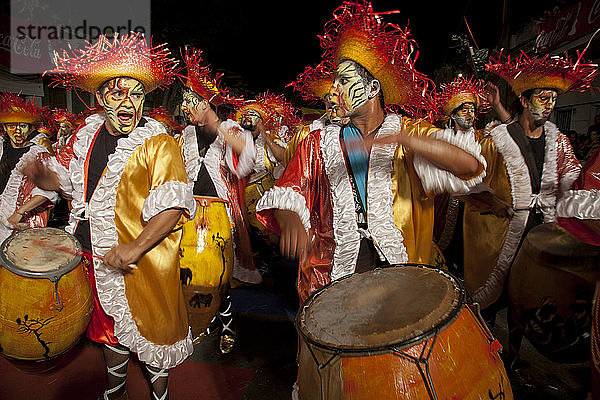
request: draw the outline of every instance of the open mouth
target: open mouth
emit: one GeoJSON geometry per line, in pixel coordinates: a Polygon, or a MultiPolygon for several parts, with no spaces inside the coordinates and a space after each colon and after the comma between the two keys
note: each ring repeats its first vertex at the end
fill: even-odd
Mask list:
{"type": "Polygon", "coordinates": [[[122,125],[131,125],[133,122],[134,114],[130,112],[124,111],[120,111],[117,113],[117,117],[119,121],[122,125]]]}

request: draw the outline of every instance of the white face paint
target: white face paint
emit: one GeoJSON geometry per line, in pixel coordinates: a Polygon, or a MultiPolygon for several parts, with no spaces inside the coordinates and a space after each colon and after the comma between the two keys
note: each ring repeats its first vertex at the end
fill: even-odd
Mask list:
{"type": "Polygon", "coordinates": [[[535,89],[531,97],[528,101],[526,107],[532,115],[536,124],[541,125],[546,122],[552,111],[556,103],[557,97],[557,91],[550,89],[535,89]]]}
{"type": "Polygon", "coordinates": [[[348,117],[352,115],[356,109],[366,103],[369,98],[367,89],[363,80],[359,74],[355,62],[348,60],[344,60],[337,67],[334,81],[329,93],[330,101],[339,107],[340,112],[337,113],[338,116],[348,117]]]}
{"type": "Polygon", "coordinates": [[[200,104],[203,99],[196,93],[192,90],[187,87],[183,94],[181,109],[187,117],[191,124],[197,125],[201,123],[202,116],[200,104]]]}
{"type": "Polygon", "coordinates": [[[128,134],[132,132],[138,124],[142,116],[143,107],[145,99],[145,93],[142,83],[134,79],[126,77],[119,77],[111,80],[97,92],[97,98],[103,108],[112,127],[121,134],[128,134]]]}
{"type": "Polygon", "coordinates": [[[473,103],[469,102],[464,103],[454,111],[451,117],[461,129],[468,130],[473,127],[475,119],[475,107],[473,103]]]}

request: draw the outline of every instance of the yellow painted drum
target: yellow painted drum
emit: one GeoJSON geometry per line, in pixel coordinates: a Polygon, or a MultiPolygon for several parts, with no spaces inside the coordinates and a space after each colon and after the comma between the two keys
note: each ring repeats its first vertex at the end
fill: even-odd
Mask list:
{"type": "Polygon", "coordinates": [[[187,308],[189,322],[195,337],[204,332],[217,311],[228,289],[233,269],[234,252],[231,226],[227,210],[227,202],[217,198],[195,197],[198,206],[195,218],[183,225],[183,234],[180,247],[180,276],[187,308]]]}
{"type": "Polygon", "coordinates": [[[0,260],[4,268],[0,268],[0,347],[3,355],[18,360],[44,361],[57,356],[65,352],[75,345],[88,325],[92,313],[93,299],[90,285],[79,256],[72,255],[80,250],[80,245],[72,235],[55,228],[32,228],[15,233],[4,241],[0,247],[0,260]],[[45,242],[48,246],[41,247],[31,244],[37,240],[45,242]],[[66,251],[52,250],[60,246],[66,251]]]}
{"type": "Polygon", "coordinates": [[[247,211],[248,223],[262,232],[267,233],[266,228],[260,223],[256,217],[256,205],[264,193],[275,185],[276,181],[272,174],[268,172],[264,172],[252,176],[247,186],[246,185],[244,196],[247,211]]]}

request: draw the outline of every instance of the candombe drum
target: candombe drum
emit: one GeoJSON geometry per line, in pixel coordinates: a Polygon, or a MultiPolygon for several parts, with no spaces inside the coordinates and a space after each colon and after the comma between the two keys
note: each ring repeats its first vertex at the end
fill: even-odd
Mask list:
{"type": "Polygon", "coordinates": [[[195,338],[202,334],[208,327],[212,319],[216,314],[222,301],[227,293],[233,269],[233,245],[230,222],[227,210],[227,202],[217,198],[200,197],[194,196],[197,203],[197,213],[194,219],[183,225],[183,233],[180,248],[180,274],[188,315],[189,323],[195,338]]]}
{"type": "Polygon", "coordinates": [[[55,228],[32,228],[15,233],[4,241],[0,247],[0,258],[3,268],[0,268],[0,346],[3,355],[17,360],[36,361],[48,360],[65,352],[76,344],[89,323],[93,305],[92,291],[80,256],[75,254],[81,251],[80,245],[72,235],[55,228]]]}
{"type": "Polygon", "coordinates": [[[592,311],[591,305],[594,292],[594,286],[600,264],[600,248],[586,244],[551,222],[534,227],[527,235],[511,269],[508,280],[509,309],[511,320],[519,331],[528,339],[541,354],[556,362],[581,362],[589,359],[590,350],[590,335],[592,311]]]}
{"type": "Polygon", "coordinates": [[[445,271],[427,266],[410,264],[369,271],[336,281],[316,292],[303,304],[296,320],[297,328],[302,338],[299,359],[299,398],[303,400],[322,399],[493,399],[512,399],[512,390],[499,354],[500,346],[484,325],[464,303],[464,290],[458,280],[445,271]]]}
{"type": "Polygon", "coordinates": [[[244,197],[247,211],[248,223],[252,226],[260,230],[261,232],[266,233],[266,228],[260,223],[256,217],[256,206],[263,194],[274,186],[276,182],[275,179],[271,173],[265,171],[261,173],[253,175],[250,179],[248,184],[245,189],[244,197]]]}

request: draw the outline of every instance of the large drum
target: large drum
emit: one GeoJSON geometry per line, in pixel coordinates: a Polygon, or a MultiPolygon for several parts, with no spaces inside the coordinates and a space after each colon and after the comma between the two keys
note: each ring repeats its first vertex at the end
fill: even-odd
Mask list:
{"type": "Polygon", "coordinates": [[[302,338],[299,359],[299,398],[303,400],[333,399],[512,399],[511,387],[499,354],[500,346],[483,324],[464,303],[464,290],[456,278],[442,270],[422,265],[405,265],[374,270],[336,281],[313,294],[302,306],[296,321],[298,330],[302,338]]]}
{"type": "Polygon", "coordinates": [[[252,226],[260,230],[261,232],[266,233],[266,228],[260,223],[256,217],[256,205],[265,192],[272,188],[275,184],[276,180],[270,172],[265,171],[261,173],[253,175],[245,189],[245,193],[244,193],[248,219],[248,223],[252,226]]]}
{"type": "Polygon", "coordinates": [[[233,245],[231,225],[227,211],[227,203],[223,200],[215,198],[195,197],[198,206],[196,215],[194,219],[183,225],[183,233],[180,248],[180,276],[187,308],[189,321],[193,335],[197,337],[204,332],[217,312],[222,301],[227,293],[233,269],[233,245]]]}
{"type": "Polygon", "coordinates": [[[590,352],[591,306],[596,278],[600,264],[600,248],[585,244],[553,223],[547,223],[533,228],[527,235],[511,269],[508,280],[509,309],[512,320],[538,351],[550,359],[559,362],[578,362],[588,360],[590,352]]]}
{"type": "Polygon", "coordinates": [[[80,251],[80,245],[72,235],[55,228],[32,228],[15,233],[4,241],[0,247],[0,260],[4,268],[0,268],[0,350],[4,356],[20,360],[47,360],[65,352],[77,342],[89,323],[93,305],[92,291],[80,257],[72,254],[80,251]],[[44,242],[48,246],[35,246],[36,241],[44,242]],[[64,251],[52,250],[57,247],[66,249],[64,251]]]}

